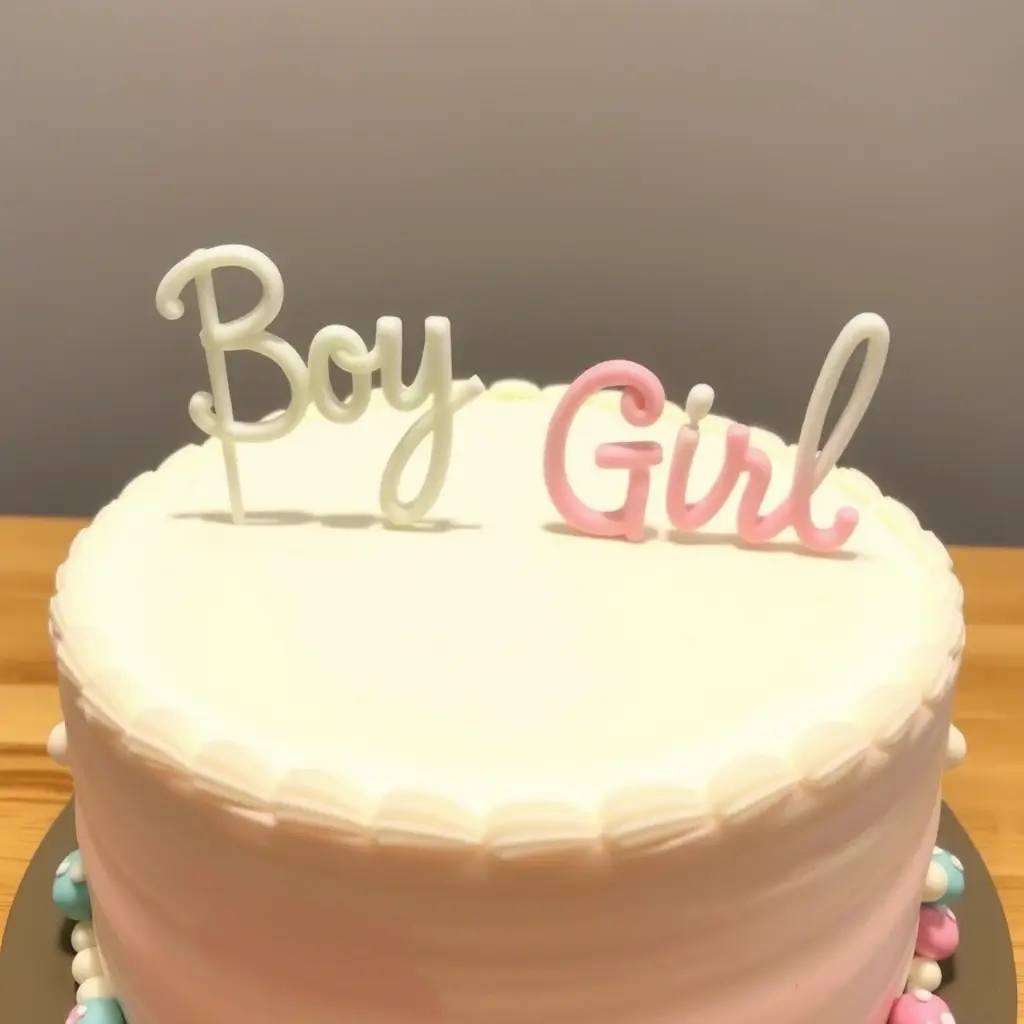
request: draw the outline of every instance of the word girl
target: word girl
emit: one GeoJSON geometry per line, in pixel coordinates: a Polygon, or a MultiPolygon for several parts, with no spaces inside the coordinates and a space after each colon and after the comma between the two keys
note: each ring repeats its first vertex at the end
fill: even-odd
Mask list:
{"type": "Polygon", "coordinates": [[[279,270],[265,255],[247,246],[229,245],[195,251],[172,268],[159,284],[155,301],[160,315],[173,320],[184,315],[181,292],[194,280],[212,393],[199,392],[190,399],[189,414],[198,428],[222,443],[232,517],[236,524],[244,519],[236,443],[269,442],[285,437],[299,425],[311,401],[330,422],[349,424],[361,418],[371,400],[373,372],[380,371],[383,396],[396,411],[415,411],[430,401],[430,406],[402,437],[386,464],[379,491],[382,514],[393,524],[409,525],[423,518],[438,500],[450,463],[454,415],[485,390],[478,376],[453,386],[449,320],[432,316],[425,321],[425,343],[415,380],[407,387],[402,380],[402,325],[399,319],[387,316],[378,320],[374,348],[369,351],[360,336],[350,328],[334,325],[323,328],[312,340],[307,365],[292,345],[266,331],[283,307],[283,283],[279,270]],[[258,422],[241,422],[234,419],[226,365],[227,351],[252,351],[275,362],[286,378],[291,393],[286,408],[258,422]],[[225,324],[220,320],[213,278],[214,270],[230,267],[246,270],[261,284],[260,299],[249,312],[225,324]],[[418,493],[408,502],[399,499],[400,481],[417,448],[428,439],[432,442],[428,468],[418,493]],[[334,392],[328,373],[331,361],[352,377],[352,395],[341,401],[334,392]]]}
{"type": "MultiPolygon", "coordinates": [[[[668,474],[666,510],[670,522],[681,532],[694,532],[708,523],[723,507],[745,475],[746,480],[739,503],[737,533],[746,543],[765,543],[791,526],[804,547],[816,552],[831,552],[847,542],[857,526],[858,514],[854,507],[841,507],[830,526],[816,526],[811,515],[811,497],[840,458],[864,416],[879,382],[888,353],[889,329],[879,316],[863,313],[846,325],[828,354],[812,394],[802,426],[789,493],[776,508],[764,513],[761,508],[773,475],[769,455],[751,444],[750,427],[731,423],[726,431],[724,463],[707,493],[697,501],[688,501],[687,491],[690,473],[699,441],[700,422],[711,410],[715,393],[706,384],[693,387],[686,405],[687,423],[678,431],[668,474]],[[824,422],[843,371],[861,343],[868,349],[852,394],[824,448],[819,451],[824,422]]],[[[664,411],[665,395],[662,383],[651,371],[635,363],[617,360],[601,363],[584,372],[567,390],[550,421],[544,453],[545,482],[552,501],[566,523],[583,533],[601,537],[622,537],[632,541],[644,540],[651,468],[663,462],[663,447],[656,442],[638,441],[601,444],[594,455],[599,468],[627,470],[625,503],[614,511],[598,511],[581,502],[565,475],[567,438],[575,416],[589,397],[606,388],[622,387],[621,416],[633,427],[654,426],[664,411]]]]}

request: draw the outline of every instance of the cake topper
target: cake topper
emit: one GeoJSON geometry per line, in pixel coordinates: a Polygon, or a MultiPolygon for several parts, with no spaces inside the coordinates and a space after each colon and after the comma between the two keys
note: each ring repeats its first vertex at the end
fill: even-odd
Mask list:
{"type": "MultiPolygon", "coordinates": [[[[841,507],[830,526],[816,526],[811,514],[812,495],[835,466],[863,418],[879,383],[889,347],[889,330],[883,319],[873,314],[862,314],[846,324],[827,356],[810,399],[799,438],[789,493],[772,511],[761,511],[774,472],[769,456],[751,443],[751,427],[734,423],[726,428],[724,461],[708,492],[696,502],[688,500],[689,475],[700,438],[700,423],[712,408],[715,393],[706,384],[692,388],[686,404],[687,422],[678,430],[668,476],[666,510],[671,524],[682,533],[698,530],[719,513],[746,474],[737,514],[737,534],[746,543],[766,543],[791,526],[806,549],[821,553],[835,551],[848,541],[857,526],[858,514],[853,507],[841,507]],[[821,447],[825,420],[843,371],[861,343],[868,349],[851,395],[826,443],[821,447]]],[[[625,421],[636,428],[654,426],[664,411],[665,393],[661,381],[647,368],[625,360],[612,360],[587,369],[565,392],[550,422],[544,452],[545,481],[552,501],[567,524],[588,535],[643,541],[652,467],[663,462],[663,447],[656,442],[636,441],[601,444],[595,452],[597,467],[627,470],[626,497],[620,508],[607,512],[588,507],[574,492],[566,474],[566,447],[573,420],[586,401],[604,388],[622,387],[620,410],[625,421]]]]}
{"type": "Polygon", "coordinates": [[[380,491],[381,514],[394,525],[411,525],[427,515],[441,493],[450,461],[454,415],[485,390],[478,376],[454,385],[452,375],[450,325],[445,317],[429,317],[425,323],[425,344],[413,384],[406,386],[402,378],[402,323],[391,316],[378,319],[374,348],[370,351],[356,331],[336,324],[324,328],[312,339],[308,365],[289,343],[267,331],[283,305],[283,280],[277,267],[264,254],[248,246],[228,245],[193,252],[173,267],[160,282],[156,295],[157,310],[167,319],[177,320],[185,313],[180,294],[194,280],[212,393],[198,392],[189,402],[189,414],[197,427],[222,445],[232,520],[237,523],[245,520],[237,450],[238,444],[274,441],[285,437],[299,425],[311,401],[326,419],[343,425],[357,421],[370,402],[373,372],[380,372],[384,399],[398,411],[415,411],[431,403],[400,440],[383,470],[380,491]],[[260,422],[243,422],[234,418],[228,379],[226,353],[248,350],[272,360],[283,372],[290,391],[287,407],[260,422]],[[215,270],[231,267],[247,271],[261,283],[260,299],[247,313],[226,323],[220,320],[213,276],[215,270]],[[398,496],[404,472],[420,445],[429,440],[432,444],[427,471],[417,494],[406,502],[398,496]],[[329,369],[332,362],[352,377],[352,395],[339,400],[330,382],[329,369]]]}

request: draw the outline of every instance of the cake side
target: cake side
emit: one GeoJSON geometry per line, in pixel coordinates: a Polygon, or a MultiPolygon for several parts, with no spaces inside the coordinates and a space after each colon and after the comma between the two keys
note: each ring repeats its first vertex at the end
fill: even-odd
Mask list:
{"type": "MultiPolygon", "coordinates": [[[[920,726],[940,711],[955,679],[963,646],[962,593],[944,548],[900,502],[884,497],[866,476],[850,469],[833,469],[820,489],[825,503],[851,502],[870,521],[863,552],[854,545],[850,556],[875,573],[875,565],[899,564],[896,580],[920,600],[907,646],[869,685],[862,679],[854,704],[844,708],[838,698],[818,716],[812,706],[802,722],[787,720],[777,736],[765,737],[740,729],[725,758],[631,765],[618,779],[587,778],[577,797],[569,785],[554,797],[541,786],[478,795],[444,785],[373,790],[298,750],[289,758],[266,759],[258,744],[247,745],[229,734],[196,736],[195,725],[142,680],[123,674],[112,638],[94,629],[94,609],[111,595],[102,575],[112,545],[136,528],[144,535],[149,520],[137,515],[166,480],[179,482],[213,463],[212,443],[180,450],[155,472],[139,477],[80,535],[60,572],[51,614],[51,632],[66,690],[88,719],[110,731],[131,754],[201,789],[225,808],[246,808],[268,824],[301,825],[397,847],[434,848],[445,856],[478,858],[482,850],[499,860],[562,857],[593,859],[595,852],[618,857],[715,836],[720,830],[768,815],[802,812],[870,764],[895,755],[920,726]]],[[[856,565],[811,555],[744,549],[721,538],[713,554],[702,545],[665,547],[666,557],[764,566],[774,558],[787,559],[781,575],[797,566],[825,566],[826,581],[856,578],[856,565]]],[[[536,410],[539,421],[547,419],[565,390],[511,381],[494,384],[473,406],[536,410]]],[[[597,434],[615,428],[618,395],[606,392],[590,400],[597,434]]],[[[545,545],[593,545],[594,559],[609,542],[554,535],[535,526],[545,545]]],[[[758,444],[786,465],[793,451],[768,431],[756,431],[758,444]]],[[[701,425],[711,450],[727,429],[727,420],[708,416],[701,425]]],[[[668,429],[685,419],[681,408],[669,405],[663,416],[668,429]]],[[[389,535],[388,544],[429,540],[398,532],[389,535]]],[[[459,496],[457,436],[453,506],[459,496]]],[[[821,683],[830,701],[834,695],[827,679],[821,683]]],[[[383,404],[375,392],[370,411],[383,404]]],[[[381,426],[369,416],[368,431],[381,426]]],[[[698,476],[711,474],[711,462],[698,476]]]]}
{"type": "Polygon", "coordinates": [[[332,832],[284,822],[272,828],[262,814],[226,812],[180,776],[151,770],[69,700],[69,750],[76,788],[78,835],[110,984],[130,1021],[269,1024],[284,1017],[319,1023],[348,1017],[371,1024],[516,1024],[526,1018],[542,1024],[630,1024],[697,1019],[726,1024],[756,1016],[774,1024],[883,1024],[909,973],[920,904],[935,832],[949,702],[927,723],[915,723],[906,742],[830,789],[830,797],[724,829],[706,841],[644,850],[616,862],[533,858],[528,862],[458,862],[421,842],[418,848],[366,845],[332,832]]]}

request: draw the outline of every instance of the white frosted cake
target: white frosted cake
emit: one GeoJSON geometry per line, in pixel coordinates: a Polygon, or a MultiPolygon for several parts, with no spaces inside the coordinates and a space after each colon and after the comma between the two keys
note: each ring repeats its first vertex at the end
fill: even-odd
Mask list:
{"type": "Polygon", "coordinates": [[[429,320],[421,373],[410,388],[399,379],[400,325],[382,320],[374,347],[339,327],[318,334],[307,365],[286,343],[263,333],[281,305],[280,277],[266,258],[240,246],[197,251],[166,277],[157,300],[168,317],[187,281],[197,282],[214,395],[193,399],[192,418],[212,436],[136,479],[81,533],[60,573],[51,614],[81,844],[70,874],[88,898],[76,934],[79,1005],[72,1016],[150,1024],[824,1024],[939,1023],[942,946],[928,949],[920,935],[947,930],[959,885],[955,859],[935,850],[943,765],[962,754],[949,712],[964,639],[961,591],[942,543],[855,469],[833,468],[876,388],[889,342],[884,322],[870,315],[850,322],[826,360],[798,447],[710,414],[711,389],[694,387],[686,409],[667,402],[650,372],[623,361],[589,369],[570,388],[452,380],[447,321],[429,320]],[[224,352],[250,347],[281,364],[293,390],[289,408],[255,425],[232,418],[224,352]],[[213,270],[237,264],[260,277],[265,296],[248,318],[222,325],[216,315],[213,270]],[[840,371],[859,344],[869,349],[855,394],[830,439],[820,429],[840,371]],[[352,374],[353,397],[344,403],[329,390],[328,360],[352,374]]]}

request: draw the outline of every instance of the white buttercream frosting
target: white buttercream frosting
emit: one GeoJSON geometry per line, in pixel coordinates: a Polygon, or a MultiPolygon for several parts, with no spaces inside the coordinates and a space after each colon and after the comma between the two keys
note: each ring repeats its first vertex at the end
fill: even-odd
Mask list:
{"type": "MultiPolygon", "coordinates": [[[[962,595],[943,545],[859,472],[834,469],[815,496],[814,513],[824,522],[843,504],[858,508],[861,523],[846,548],[830,556],[808,554],[787,534],[760,550],[743,547],[732,537],[736,499],[699,535],[673,537],[664,514],[665,466],[654,471],[649,516],[658,534],[640,545],[577,536],[560,523],[544,488],[542,462],[545,431],[561,389],[507,381],[458,413],[446,484],[428,519],[414,528],[392,528],[381,518],[378,487],[384,464],[410,422],[375,393],[363,419],[340,427],[311,412],[295,432],[271,443],[239,446],[247,522],[232,524],[219,443],[181,449],[154,472],[140,476],[81,534],[59,576],[51,627],[63,672],[76,685],[85,710],[116,727],[133,751],[186,772],[228,802],[268,810],[279,817],[390,841],[469,849],[483,841],[510,858],[590,846],[597,840],[625,849],[682,839],[724,820],[743,820],[846,775],[869,753],[895,746],[920,706],[940,702],[954,679],[963,643],[962,595]]],[[[573,487],[597,508],[621,503],[623,475],[595,468],[592,453],[599,443],[643,436],[670,448],[684,413],[673,405],[654,428],[636,432],[621,421],[613,394],[588,403],[573,427],[568,462],[573,487]]],[[[691,500],[702,495],[721,463],[725,419],[708,416],[691,479],[691,500]]],[[[784,497],[792,474],[792,450],[764,430],[754,440],[777,464],[768,504],[784,497]]],[[[411,487],[427,462],[424,450],[410,467],[411,487]]]]}

